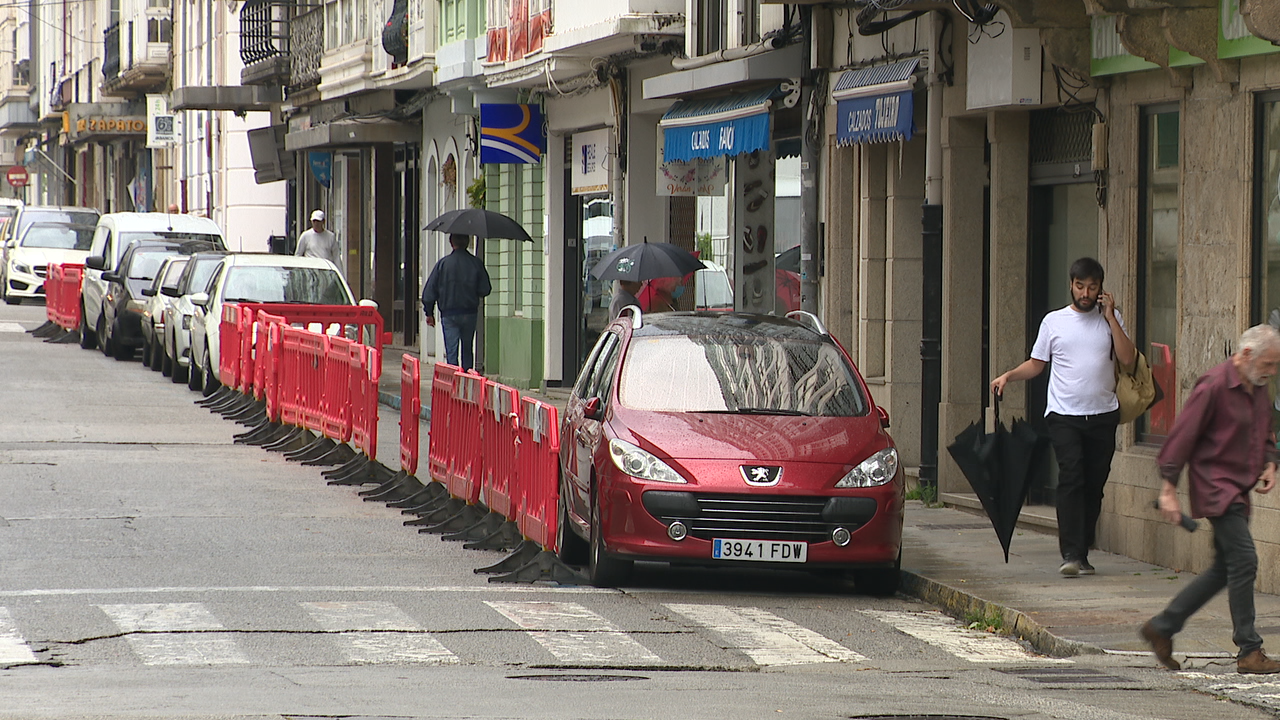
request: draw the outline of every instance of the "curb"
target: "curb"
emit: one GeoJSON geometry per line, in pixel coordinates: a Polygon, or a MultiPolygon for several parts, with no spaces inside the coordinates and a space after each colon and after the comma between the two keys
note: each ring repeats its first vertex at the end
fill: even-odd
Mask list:
{"type": "Polygon", "coordinates": [[[915,573],[903,568],[901,572],[901,583],[900,592],[939,607],[948,615],[960,619],[973,615],[989,616],[998,614],[1004,621],[1003,634],[1018,638],[1028,643],[1038,652],[1053,657],[1067,657],[1089,654],[1105,654],[1105,650],[1087,643],[1066,639],[1055,635],[1024,613],[1011,608],[984,600],[976,596],[915,573]]]}
{"type": "MultiPolygon", "coordinates": [[[[400,396],[385,392],[379,390],[379,403],[397,410],[402,409],[402,402],[400,396]]],[[[429,406],[425,406],[419,411],[420,418],[425,420],[430,421],[431,417],[431,410],[429,406]]]]}

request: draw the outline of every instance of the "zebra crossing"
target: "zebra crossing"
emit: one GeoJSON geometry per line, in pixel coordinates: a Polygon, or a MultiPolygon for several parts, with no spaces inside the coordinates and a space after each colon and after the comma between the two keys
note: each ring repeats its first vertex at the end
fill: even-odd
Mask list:
{"type": "MultiPolygon", "coordinates": [[[[810,628],[759,607],[675,602],[655,604],[649,609],[666,630],[659,633],[689,638],[739,656],[761,668],[837,663],[864,664],[875,661],[872,647],[856,650],[810,628]]],[[[580,667],[675,667],[689,664],[678,653],[658,654],[643,634],[635,636],[582,603],[525,599],[480,600],[481,612],[500,628],[526,635],[545,655],[540,664],[580,667]]],[[[450,665],[473,661],[447,645],[447,633],[433,632],[396,604],[384,601],[308,601],[288,603],[310,625],[287,632],[309,634],[330,645],[331,653],[354,665],[450,665]]],[[[196,602],[172,603],[121,603],[92,605],[119,631],[105,637],[123,639],[137,662],[149,666],[216,666],[264,664],[264,659],[251,657],[241,633],[218,617],[219,606],[196,602]]],[[[863,609],[859,615],[894,630],[961,659],[980,665],[1055,663],[1071,662],[1032,654],[1015,641],[966,628],[936,611],[908,612],[863,609]]],[[[25,640],[11,610],[0,605],[0,668],[43,663],[42,655],[25,640]]],[[[257,628],[251,632],[270,634],[274,630],[257,628]]],[[[493,632],[487,626],[471,632],[493,632]]]]}

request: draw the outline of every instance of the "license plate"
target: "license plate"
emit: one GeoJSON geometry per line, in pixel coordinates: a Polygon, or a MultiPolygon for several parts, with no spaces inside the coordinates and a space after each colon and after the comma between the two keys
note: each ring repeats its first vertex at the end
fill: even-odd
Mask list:
{"type": "Polygon", "coordinates": [[[799,542],[720,539],[713,539],[713,558],[727,560],[803,563],[807,561],[807,542],[799,542]]]}

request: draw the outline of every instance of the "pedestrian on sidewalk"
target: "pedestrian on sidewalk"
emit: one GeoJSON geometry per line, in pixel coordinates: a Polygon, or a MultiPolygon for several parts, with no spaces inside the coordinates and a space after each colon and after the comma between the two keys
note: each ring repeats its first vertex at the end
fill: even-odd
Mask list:
{"type": "Polygon", "coordinates": [[[1096,529],[1114,451],[1119,414],[1113,357],[1128,367],[1135,362],[1137,352],[1111,294],[1103,290],[1104,269],[1096,259],[1086,257],[1076,260],[1069,269],[1072,304],[1047,314],[1042,321],[1029,359],[990,382],[994,394],[1001,395],[1008,382],[1028,380],[1041,374],[1046,364],[1051,364],[1045,418],[1059,467],[1057,511],[1060,552],[1063,560],[1058,572],[1067,577],[1096,574],[1087,556],[1095,541],[1096,529]]]}
{"type": "Polygon", "coordinates": [[[1250,490],[1265,494],[1275,486],[1278,453],[1271,432],[1271,401],[1267,387],[1280,365],[1280,333],[1265,323],[1244,331],[1235,354],[1200,377],[1176,419],[1156,460],[1163,482],[1158,504],[1164,519],[1176,524],[1183,518],[1176,488],[1184,466],[1188,468],[1191,517],[1208,519],[1214,531],[1215,564],[1192,581],[1160,613],[1142,626],[1139,634],[1150,644],[1157,659],[1169,669],[1180,670],[1180,663],[1172,657],[1172,637],[1181,630],[1188,618],[1226,587],[1233,626],[1233,642],[1238,646],[1237,667],[1239,673],[1268,674],[1280,672],[1280,662],[1268,658],[1262,649],[1263,641],[1255,627],[1254,584],[1259,561],[1249,527],[1250,490]]]}
{"type": "Polygon", "coordinates": [[[640,281],[617,280],[615,284],[615,289],[609,308],[609,320],[611,321],[617,318],[623,308],[632,305],[640,307],[640,302],[637,296],[644,286],[640,281]]]}
{"type": "Polygon", "coordinates": [[[345,268],[341,261],[341,251],[335,233],[325,228],[326,216],[322,210],[317,209],[311,214],[310,219],[312,227],[302,233],[299,237],[295,253],[296,256],[318,258],[330,260],[345,277],[345,268]]]}
{"type": "Polygon", "coordinates": [[[431,272],[422,292],[422,301],[427,324],[435,327],[435,310],[438,304],[447,363],[469,370],[474,366],[474,343],[481,299],[491,293],[490,278],[482,262],[468,251],[470,236],[462,234],[450,234],[450,241],[453,251],[438,261],[431,272]]]}

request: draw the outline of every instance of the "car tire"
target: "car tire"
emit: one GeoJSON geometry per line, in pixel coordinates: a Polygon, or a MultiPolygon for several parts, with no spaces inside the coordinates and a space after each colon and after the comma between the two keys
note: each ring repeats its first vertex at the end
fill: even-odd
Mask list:
{"type": "Polygon", "coordinates": [[[166,348],[159,348],[161,366],[160,371],[163,377],[172,377],[173,371],[173,364],[166,348]]]}
{"type": "Polygon", "coordinates": [[[170,377],[172,382],[176,384],[189,383],[190,366],[184,366],[180,365],[177,359],[172,359],[171,366],[171,372],[170,377]]]}
{"type": "Polygon", "coordinates": [[[879,597],[887,597],[896,594],[900,586],[901,576],[900,570],[901,560],[901,550],[893,566],[894,567],[859,570],[854,572],[854,581],[856,589],[862,594],[879,597]]]}
{"type": "Polygon", "coordinates": [[[190,360],[186,375],[186,380],[188,388],[193,391],[198,391],[202,390],[203,373],[200,367],[196,362],[194,356],[190,360]]]}
{"type": "Polygon", "coordinates": [[[158,345],[154,339],[150,344],[151,352],[151,369],[157,372],[161,372],[163,368],[163,355],[164,353],[162,345],[158,345]]]}
{"type": "Polygon", "coordinates": [[[221,384],[210,366],[207,363],[203,373],[202,392],[205,397],[210,396],[220,388],[221,384]]]}
{"type": "Polygon", "coordinates": [[[629,579],[634,562],[610,556],[604,546],[597,498],[593,497],[592,504],[592,518],[590,528],[591,540],[589,546],[587,573],[590,584],[597,587],[618,587],[629,579]]]}
{"type": "Polygon", "coordinates": [[[88,328],[83,306],[82,305],[79,335],[79,344],[81,348],[87,350],[95,348],[97,344],[96,333],[88,328]]]}
{"type": "MultiPolygon", "coordinates": [[[[7,289],[4,293],[4,303],[11,305],[20,305],[22,300],[21,298],[15,297],[8,294],[7,289]]],[[[7,287],[7,281],[6,284],[7,287]]]]}
{"type": "MultiPolygon", "coordinates": [[[[110,352],[111,356],[118,361],[127,361],[133,358],[135,350],[132,346],[127,345],[117,340],[113,340],[110,344],[110,352]]],[[[114,336],[120,333],[113,331],[111,335],[114,336]]],[[[112,328],[115,330],[119,328],[112,328]]]]}
{"type": "Polygon", "coordinates": [[[96,324],[96,333],[98,340],[98,346],[103,355],[107,356],[111,356],[112,352],[112,348],[105,324],[105,312],[101,312],[98,320],[96,324]]]}
{"type": "Polygon", "coordinates": [[[586,564],[589,556],[589,546],[572,528],[571,521],[569,520],[565,493],[562,485],[558,501],[557,540],[557,555],[561,561],[568,565],[581,566],[586,564]]]}

